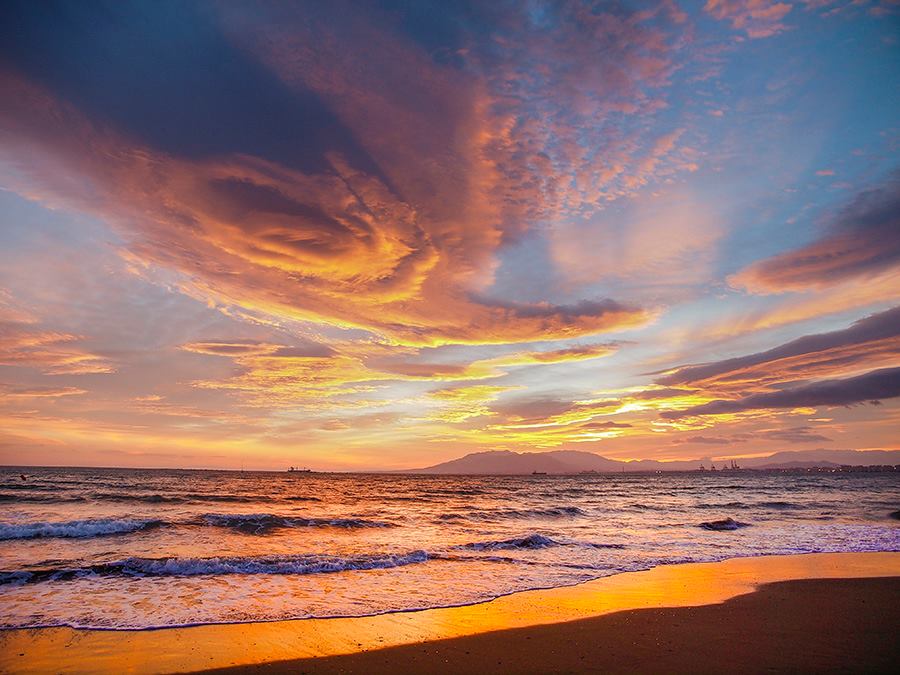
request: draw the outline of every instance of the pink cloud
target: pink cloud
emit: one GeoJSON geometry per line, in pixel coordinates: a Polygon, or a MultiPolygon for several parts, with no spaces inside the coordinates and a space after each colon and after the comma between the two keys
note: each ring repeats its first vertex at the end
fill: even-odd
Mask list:
{"type": "Polygon", "coordinates": [[[707,0],[704,7],[705,11],[718,20],[729,21],[734,29],[745,33],[749,38],[760,38],[769,37],[786,29],[786,25],[782,23],[782,19],[791,11],[792,6],[787,3],[768,0],[707,0]]]}

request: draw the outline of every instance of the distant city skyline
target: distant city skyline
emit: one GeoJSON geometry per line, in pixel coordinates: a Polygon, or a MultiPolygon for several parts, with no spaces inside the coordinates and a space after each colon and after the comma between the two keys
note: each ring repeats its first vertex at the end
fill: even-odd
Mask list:
{"type": "Polygon", "coordinates": [[[0,15],[0,464],[348,470],[391,470],[430,466],[478,451],[586,450],[616,460],[758,457],[795,450],[896,450],[900,415],[900,6],[890,1],[446,2],[387,0],[373,3],[4,2],[0,15]]]}

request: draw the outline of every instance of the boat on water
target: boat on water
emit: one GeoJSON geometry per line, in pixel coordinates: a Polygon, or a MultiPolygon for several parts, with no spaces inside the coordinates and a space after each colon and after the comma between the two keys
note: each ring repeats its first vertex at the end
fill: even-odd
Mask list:
{"type": "Polygon", "coordinates": [[[531,475],[535,476],[542,475],[547,475],[547,472],[545,472],[533,471],[531,475]]]}
{"type": "Polygon", "coordinates": [[[295,467],[291,466],[287,471],[290,473],[313,473],[312,469],[295,467]]]}

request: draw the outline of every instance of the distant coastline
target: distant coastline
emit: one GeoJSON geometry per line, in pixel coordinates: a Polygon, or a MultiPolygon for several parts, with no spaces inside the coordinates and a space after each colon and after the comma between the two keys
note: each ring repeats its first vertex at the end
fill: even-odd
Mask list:
{"type": "Polygon", "coordinates": [[[145,466],[141,467],[9,464],[0,467],[25,471],[29,469],[53,469],[147,471],[161,470],[178,471],[288,473],[306,475],[361,474],[520,475],[641,474],[651,474],[660,472],[725,474],[743,471],[769,471],[781,473],[857,472],[866,471],[889,472],[900,471],[900,450],[831,450],[819,449],[806,451],[783,451],[759,457],[705,457],[688,460],[637,460],[629,461],[612,459],[590,452],[561,450],[541,452],[490,451],[471,453],[456,459],[425,467],[402,469],[374,469],[345,470],[312,468],[308,470],[281,468],[187,467],[145,466]],[[733,460],[739,462],[739,469],[720,468],[733,460]]]}

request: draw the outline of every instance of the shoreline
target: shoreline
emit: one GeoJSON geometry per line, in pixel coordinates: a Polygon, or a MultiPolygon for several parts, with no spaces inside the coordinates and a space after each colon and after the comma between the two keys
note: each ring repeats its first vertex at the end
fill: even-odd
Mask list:
{"type": "Polygon", "coordinates": [[[642,572],[626,572],[572,586],[518,592],[478,604],[400,612],[353,618],[326,618],[250,623],[215,624],[130,631],[61,628],[13,629],[0,632],[0,671],[26,673],[122,673],[191,672],[232,667],[248,667],[275,662],[349,655],[442,640],[458,639],[498,632],[574,622],[638,610],[713,606],[753,592],[765,584],[803,580],[900,577],[900,552],[872,553],[835,553],[733,558],[721,562],[662,565],[642,572]]]}
{"type": "Polygon", "coordinates": [[[504,630],[335,656],[281,661],[203,671],[205,675],[292,675],[299,672],[309,675],[424,673],[431,675],[521,675],[527,673],[695,673],[834,672],[895,672],[900,652],[894,628],[900,620],[900,576],[847,579],[807,579],[763,584],[753,591],[716,604],[689,607],[625,610],[587,619],[504,630]]]}

